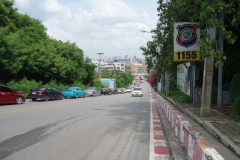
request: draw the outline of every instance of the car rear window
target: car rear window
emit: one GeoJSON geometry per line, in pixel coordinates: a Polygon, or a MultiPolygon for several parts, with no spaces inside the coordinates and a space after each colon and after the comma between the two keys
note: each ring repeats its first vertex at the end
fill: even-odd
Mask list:
{"type": "Polygon", "coordinates": [[[135,88],[132,90],[143,90],[140,88],[135,88]]]}
{"type": "Polygon", "coordinates": [[[66,90],[74,90],[74,88],[72,87],[70,87],[66,90]]]}
{"type": "Polygon", "coordinates": [[[86,90],[93,90],[93,88],[89,88],[86,90]]]}
{"type": "Polygon", "coordinates": [[[47,88],[35,88],[37,89],[33,89],[36,91],[43,91],[47,88]]]}

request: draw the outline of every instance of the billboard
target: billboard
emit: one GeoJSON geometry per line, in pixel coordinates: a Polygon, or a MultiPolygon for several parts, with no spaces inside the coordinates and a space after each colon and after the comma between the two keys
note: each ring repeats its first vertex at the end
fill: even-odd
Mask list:
{"type": "Polygon", "coordinates": [[[197,22],[176,22],[178,23],[174,23],[174,48],[173,61],[178,62],[200,61],[200,47],[198,46],[198,42],[200,38],[200,29],[197,22]]]}
{"type": "Polygon", "coordinates": [[[188,75],[188,70],[190,66],[190,62],[186,63],[183,63],[178,65],[177,68],[177,81],[178,87],[181,91],[190,96],[190,82],[188,77],[189,73],[188,75]]]}
{"type": "Polygon", "coordinates": [[[101,78],[100,80],[103,84],[107,85],[108,88],[115,88],[115,79],[105,78],[101,78]]]}

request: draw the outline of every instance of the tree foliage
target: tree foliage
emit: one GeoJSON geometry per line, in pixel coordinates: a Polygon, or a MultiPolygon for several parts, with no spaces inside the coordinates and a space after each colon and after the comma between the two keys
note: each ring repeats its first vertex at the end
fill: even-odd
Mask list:
{"type": "Polygon", "coordinates": [[[47,35],[45,26],[38,20],[22,14],[18,13],[16,8],[14,8],[14,1],[10,0],[2,0],[0,3],[0,64],[0,80],[2,83],[6,83],[11,80],[20,80],[26,77],[28,79],[32,79],[46,83],[54,81],[65,84],[71,84],[77,81],[85,83],[83,85],[93,84],[93,78],[95,74],[95,65],[90,64],[88,59],[84,59],[84,52],[75,44],[77,43],[65,42],[51,38],[47,35]]]}
{"type": "Polygon", "coordinates": [[[173,22],[199,22],[201,31],[200,40],[198,44],[200,46],[201,56],[201,60],[210,57],[210,51],[214,51],[213,54],[215,61],[215,66],[222,65],[224,64],[224,79],[226,83],[229,83],[235,72],[239,72],[239,66],[237,62],[232,63],[239,60],[240,44],[239,38],[240,36],[240,31],[239,27],[240,19],[240,0],[220,0],[216,1],[212,0],[194,0],[196,1],[188,0],[174,0],[168,1],[162,0],[158,0],[159,7],[157,8],[158,12],[159,19],[157,23],[156,28],[151,30],[153,41],[148,41],[146,47],[141,47],[142,52],[145,57],[148,68],[149,73],[153,70],[157,69],[159,72],[166,71],[172,75],[176,77],[176,66],[178,63],[173,62],[173,22]],[[209,37],[208,30],[213,27],[215,27],[217,31],[216,39],[209,41],[209,37]],[[222,34],[224,41],[224,52],[220,52],[218,44],[219,42],[219,36],[220,32],[222,34]],[[220,21],[220,14],[222,11],[224,14],[224,23],[220,21]],[[227,60],[223,61],[222,56],[227,56],[227,60]],[[235,64],[235,67],[230,67],[235,64]]]}

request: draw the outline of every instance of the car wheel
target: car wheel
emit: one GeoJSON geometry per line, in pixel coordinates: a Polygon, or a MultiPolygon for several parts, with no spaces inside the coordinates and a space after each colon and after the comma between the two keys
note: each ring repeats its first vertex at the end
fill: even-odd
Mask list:
{"type": "Polygon", "coordinates": [[[34,99],[33,97],[32,101],[36,101],[35,97],[34,99]]]}
{"type": "Polygon", "coordinates": [[[77,99],[78,98],[78,94],[76,94],[75,98],[77,99]]]}
{"type": "Polygon", "coordinates": [[[68,97],[63,97],[66,99],[68,97]]]}
{"type": "Polygon", "coordinates": [[[17,97],[16,100],[16,104],[21,104],[23,100],[22,97],[17,97]]]}
{"type": "Polygon", "coordinates": [[[49,100],[49,96],[45,96],[44,99],[44,101],[48,101],[49,100]]]}

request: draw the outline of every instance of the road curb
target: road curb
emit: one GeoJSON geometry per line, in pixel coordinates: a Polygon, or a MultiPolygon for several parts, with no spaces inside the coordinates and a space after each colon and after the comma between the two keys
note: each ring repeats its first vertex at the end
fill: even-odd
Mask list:
{"type": "MultiPolygon", "coordinates": [[[[194,129],[194,127],[184,118],[180,112],[176,111],[174,107],[173,108],[173,104],[179,108],[179,104],[175,103],[174,104],[172,100],[166,100],[166,98],[159,95],[155,92],[154,91],[156,100],[159,104],[161,109],[170,123],[175,132],[176,137],[180,140],[181,145],[185,151],[187,155],[188,158],[192,160],[193,159],[206,160],[204,159],[220,160],[224,160],[224,159],[213,147],[204,137],[202,137],[200,133],[194,129]],[[170,101],[171,103],[168,102],[170,101]]],[[[183,112],[194,117],[191,113],[191,112],[186,110],[181,107],[180,108],[181,112],[183,112]]],[[[198,120],[198,123],[202,123],[202,121],[200,121],[197,117],[194,119],[198,120]]]]}

